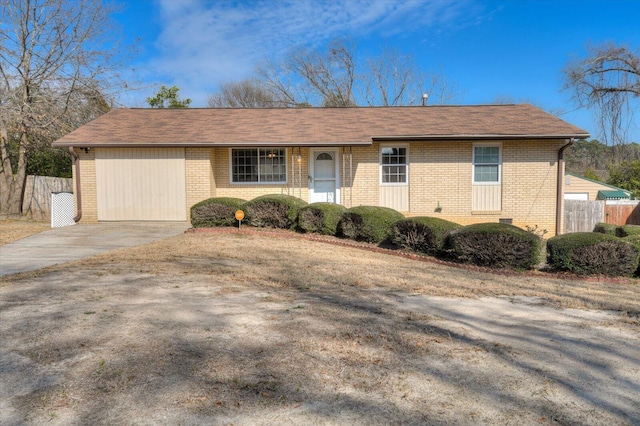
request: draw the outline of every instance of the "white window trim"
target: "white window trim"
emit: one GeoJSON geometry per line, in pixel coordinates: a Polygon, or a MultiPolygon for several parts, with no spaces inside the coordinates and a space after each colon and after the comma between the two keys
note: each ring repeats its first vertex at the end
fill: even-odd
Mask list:
{"type": "MultiPolygon", "coordinates": [[[[474,185],[501,185],[502,179],[502,143],[498,142],[490,142],[488,143],[474,143],[472,147],[472,163],[471,167],[472,183],[474,185]],[[475,147],[499,147],[498,170],[498,182],[476,182],[475,179],[475,165],[476,167],[475,158],[475,147]]],[[[484,163],[480,165],[485,165],[484,163]]]]}
{"type": "Polygon", "coordinates": [[[380,144],[379,151],[379,182],[380,186],[409,186],[410,174],[409,175],[410,166],[409,168],[410,163],[409,159],[410,157],[409,144],[380,144]],[[383,175],[382,168],[383,170],[382,157],[382,152],[383,148],[406,148],[406,162],[404,165],[406,168],[406,182],[402,183],[383,183],[383,175]]]}
{"type": "Polygon", "coordinates": [[[253,185],[282,185],[288,183],[288,149],[281,147],[238,147],[234,148],[229,148],[229,183],[232,185],[250,186],[253,185]],[[285,175],[285,181],[260,182],[262,181],[250,182],[233,182],[233,150],[236,149],[245,150],[250,149],[254,149],[258,150],[258,158],[259,156],[259,151],[262,150],[270,150],[268,149],[279,150],[284,149],[285,175]]]}

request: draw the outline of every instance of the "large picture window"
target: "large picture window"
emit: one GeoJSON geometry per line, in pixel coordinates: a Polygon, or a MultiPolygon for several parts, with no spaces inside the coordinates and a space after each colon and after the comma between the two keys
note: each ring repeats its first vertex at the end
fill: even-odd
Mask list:
{"type": "Polygon", "coordinates": [[[488,184],[500,182],[500,168],[501,164],[500,151],[500,146],[474,146],[473,157],[473,182],[488,184]]]}
{"type": "Polygon", "coordinates": [[[405,184],[408,182],[407,167],[407,147],[381,147],[381,184],[405,184]]]}
{"type": "Polygon", "coordinates": [[[286,149],[282,148],[262,148],[258,149],[231,149],[231,174],[233,183],[286,183],[287,178],[286,163],[286,149]]]}

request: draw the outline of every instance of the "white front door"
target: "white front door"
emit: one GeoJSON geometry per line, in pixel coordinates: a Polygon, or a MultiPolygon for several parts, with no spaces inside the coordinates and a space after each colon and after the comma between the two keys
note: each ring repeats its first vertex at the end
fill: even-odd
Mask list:
{"type": "Polygon", "coordinates": [[[311,150],[310,156],[311,162],[309,169],[309,203],[322,202],[339,203],[339,188],[337,150],[318,150],[311,150]]]}

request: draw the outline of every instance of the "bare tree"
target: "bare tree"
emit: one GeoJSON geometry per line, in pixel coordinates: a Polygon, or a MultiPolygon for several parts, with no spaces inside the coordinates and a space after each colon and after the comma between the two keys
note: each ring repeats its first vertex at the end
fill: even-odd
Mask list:
{"type": "Polygon", "coordinates": [[[338,40],[332,40],[325,50],[313,50],[305,47],[301,47],[292,51],[281,64],[276,64],[272,61],[257,67],[257,73],[267,89],[284,105],[291,106],[298,106],[311,103],[318,105],[340,107],[355,106],[353,91],[356,79],[354,53],[353,47],[349,43],[338,40]]]}
{"type": "Polygon", "coordinates": [[[359,76],[359,82],[362,89],[362,96],[367,104],[371,106],[391,106],[414,105],[422,103],[422,94],[427,94],[430,104],[448,104],[459,95],[458,86],[447,80],[441,72],[431,72],[427,73],[420,70],[413,57],[409,55],[401,53],[394,49],[386,49],[381,55],[368,60],[366,65],[365,72],[359,76]]]}
{"type": "Polygon", "coordinates": [[[300,76],[321,98],[324,106],[339,107],[347,107],[356,105],[353,99],[353,88],[356,77],[353,47],[349,43],[338,40],[332,40],[324,52],[299,49],[290,56],[288,63],[288,68],[300,76]]]}
{"type": "Polygon", "coordinates": [[[362,81],[363,97],[369,106],[374,106],[378,105],[385,106],[412,105],[421,102],[422,94],[427,92],[425,85],[426,77],[415,64],[411,56],[400,53],[394,49],[387,49],[380,56],[367,60],[366,71],[361,77],[362,81]]]}
{"type": "Polygon", "coordinates": [[[280,101],[275,94],[268,90],[262,82],[256,79],[247,79],[236,82],[230,82],[222,84],[219,92],[208,97],[208,106],[221,108],[255,108],[286,107],[287,103],[280,101]]]}
{"type": "Polygon", "coordinates": [[[278,100],[280,106],[294,107],[316,105],[328,107],[355,107],[359,102],[371,106],[386,106],[413,105],[421,102],[423,93],[428,93],[430,102],[438,104],[447,104],[458,96],[458,87],[450,82],[439,72],[426,73],[421,71],[411,56],[401,53],[394,49],[387,49],[379,56],[363,61],[357,61],[354,44],[341,40],[334,40],[324,49],[313,49],[302,47],[290,52],[282,63],[278,64],[269,61],[257,67],[256,73],[264,88],[278,100]]]}
{"type": "Polygon", "coordinates": [[[564,71],[565,79],[565,90],[571,91],[576,102],[582,107],[590,108],[595,112],[603,141],[609,145],[618,146],[627,142],[629,128],[633,123],[634,99],[640,95],[640,55],[627,47],[610,44],[590,47],[586,58],[579,59],[568,64],[564,71]]]}
{"type": "Polygon", "coordinates": [[[429,95],[429,99],[430,103],[438,105],[444,105],[449,104],[459,97],[461,93],[457,83],[447,79],[444,75],[441,70],[437,72],[432,72],[427,75],[427,78],[425,83],[426,91],[429,95]]]}
{"type": "Polygon", "coordinates": [[[279,64],[272,60],[267,60],[256,67],[256,75],[261,84],[277,101],[282,107],[296,107],[301,104],[310,105],[309,99],[304,87],[299,81],[297,77],[287,70],[284,64],[279,64]]]}
{"type": "Polygon", "coordinates": [[[40,139],[51,139],[51,134],[66,126],[72,126],[103,112],[105,104],[105,91],[116,75],[110,67],[111,52],[117,51],[114,45],[108,17],[111,11],[101,0],[0,0],[0,214],[17,214],[21,212],[27,166],[27,152],[31,144],[40,139]],[[19,144],[16,161],[12,161],[9,155],[9,140],[14,140],[19,144]],[[90,112],[86,111],[86,107],[98,107],[90,112]]]}
{"type": "Polygon", "coordinates": [[[393,49],[386,50],[379,56],[363,62],[357,60],[353,43],[333,39],[326,48],[316,49],[301,47],[289,52],[280,63],[269,59],[256,67],[255,78],[223,84],[220,92],[209,97],[209,107],[307,107],[312,106],[335,107],[354,107],[360,103],[375,106],[413,105],[422,101],[422,94],[427,93],[432,104],[447,104],[459,95],[458,87],[446,79],[441,72],[426,73],[421,71],[411,56],[403,54],[393,49]]]}

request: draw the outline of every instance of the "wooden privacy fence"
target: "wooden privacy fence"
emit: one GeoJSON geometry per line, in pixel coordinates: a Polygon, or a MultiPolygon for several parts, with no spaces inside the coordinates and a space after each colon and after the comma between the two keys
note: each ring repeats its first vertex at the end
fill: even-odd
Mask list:
{"type": "Polygon", "coordinates": [[[626,224],[640,225],[640,200],[597,200],[593,201],[573,200],[565,200],[564,221],[564,233],[581,232],[591,232],[597,223],[602,222],[615,225],[628,225],[626,224]]]}
{"type": "Polygon", "coordinates": [[[597,223],[604,221],[604,201],[597,200],[593,201],[579,200],[564,200],[564,233],[583,232],[591,232],[597,223]]]}
{"type": "Polygon", "coordinates": [[[28,176],[25,189],[25,195],[23,205],[23,217],[35,220],[51,220],[51,200],[53,192],[72,192],[73,187],[71,178],[63,178],[39,176],[28,176]]]}
{"type": "Polygon", "coordinates": [[[611,200],[606,202],[605,209],[605,222],[610,224],[619,225],[640,225],[640,210],[639,206],[640,202],[639,200],[611,200]]]}

